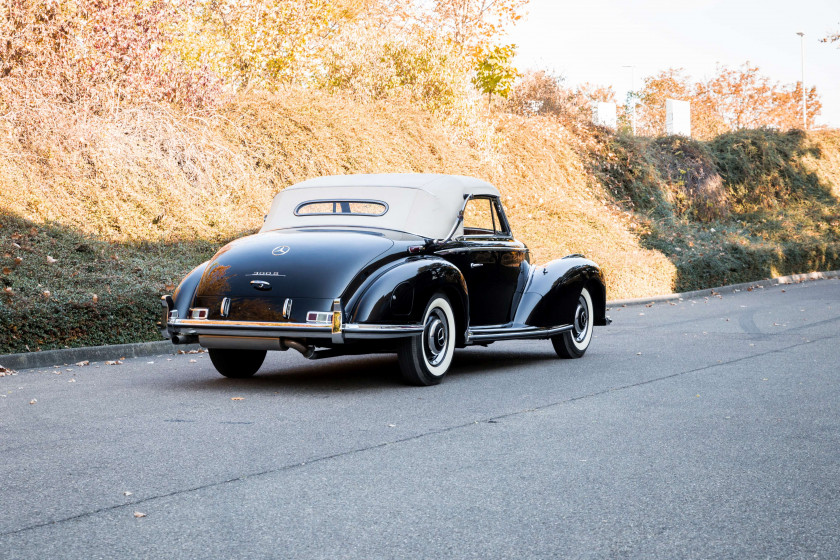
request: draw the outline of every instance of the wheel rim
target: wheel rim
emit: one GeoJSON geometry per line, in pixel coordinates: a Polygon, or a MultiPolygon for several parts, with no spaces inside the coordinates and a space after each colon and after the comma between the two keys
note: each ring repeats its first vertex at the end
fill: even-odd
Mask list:
{"type": "Polygon", "coordinates": [[[430,313],[427,319],[423,334],[424,342],[424,349],[427,361],[431,366],[436,367],[443,361],[446,356],[449,338],[449,328],[447,318],[441,309],[437,308],[430,313]]]}
{"type": "Polygon", "coordinates": [[[575,316],[573,326],[573,336],[576,342],[580,343],[584,341],[588,333],[590,324],[588,307],[585,298],[581,295],[575,312],[575,316]]]}

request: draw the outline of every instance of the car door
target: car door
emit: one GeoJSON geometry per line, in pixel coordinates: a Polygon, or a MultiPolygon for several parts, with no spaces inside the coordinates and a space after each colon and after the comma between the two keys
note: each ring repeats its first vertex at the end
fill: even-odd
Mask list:
{"type": "Polygon", "coordinates": [[[506,221],[498,211],[499,202],[494,197],[474,197],[468,201],[465,208],[462,234],[456,237],[453,244],[440,253],[461,270],[467,285],[470,310],[470,325],[475,326],[500,325],[510,321],[512,304],[520,277],[521,266],[527,259],[527,250],[524,245],[513,240],[506,221]]]}

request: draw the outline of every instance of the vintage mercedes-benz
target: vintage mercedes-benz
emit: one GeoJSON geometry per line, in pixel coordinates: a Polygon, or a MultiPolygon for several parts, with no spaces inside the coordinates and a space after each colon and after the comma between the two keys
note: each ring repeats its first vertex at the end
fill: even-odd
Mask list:
{"type": "Polygon", "coordinates": [[[276,195],[260,232],[231,242],[187,275],[172,296],[163,296],[162,334],[177,344],[197,342],[209,350],[211,361],[223,376],[240,378],[252,376],[261,366],[268,350],[295,350],[312,359],[351,354],[396,352],[403,379],[412,385],[438,384],[449,370],[455,348],[514,339],[549,339],[560,358],[581,358],[591,343],[593,326],[609,324],[605,312],[605,283],[598,265],[576,254],[538,266],[531,265],[527,246],[514,239],[495,186],[471,177],[425,174],[323,176],[294,185],[276,195]]]}

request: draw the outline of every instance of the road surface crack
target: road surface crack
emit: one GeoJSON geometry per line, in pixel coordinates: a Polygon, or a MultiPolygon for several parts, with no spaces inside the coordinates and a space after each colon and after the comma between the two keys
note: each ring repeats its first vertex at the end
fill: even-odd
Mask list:
{"type": "Polygon", "coordinates": [[[602,390],[526,409],[476,420],[470,422],[429,431],[418,434],[367,446],[316,457],[305,461],[293,463],[258,472],[156,495],[134,501],[104,507],[64,518],[31,525],[11,531],[0,533],[2,537],[85,518],[166,498],[187,494],[263,476],[281,473],[306,466],[383,448],[478,425],[482,423],[495,423],[503,419],[548,409],[566,404],[655,383],[699,372],[730,365],[826,340],[838,338],[837,336],[825,336],[747,356],[691,369],[631,384],[607,388],[602,390]]]}

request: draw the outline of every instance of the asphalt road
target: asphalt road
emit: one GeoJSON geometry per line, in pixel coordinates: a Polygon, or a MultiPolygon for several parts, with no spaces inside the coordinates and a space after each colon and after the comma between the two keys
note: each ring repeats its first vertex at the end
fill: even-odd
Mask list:
{"type": "Polygon", "coordinates": [[[840,280],[826,280],[688,301],[612,309],[613,326],[598,329],[589,352],[581,360],[559,361],[547,341],[511,342],[458,352],[448,380],[433,388],[407,388],[396,382],[394,356],[358,357],[309,362],[293,351],[271,354],[257,377],[242,382],[217,376],[206,354],[131,359],[122,364],[28,370],[0,382],[0,558],[663,558],[840,558],[840,280]]]}

